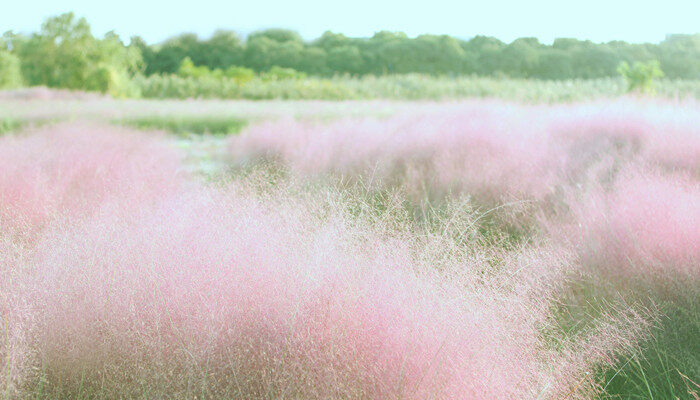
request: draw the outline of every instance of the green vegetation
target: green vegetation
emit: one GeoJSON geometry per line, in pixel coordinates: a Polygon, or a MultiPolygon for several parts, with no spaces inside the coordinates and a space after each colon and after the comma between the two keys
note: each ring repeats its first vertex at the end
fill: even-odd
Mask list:
{"type": "Polygon", "coordinates": [[[654,93],[654,79],[663,77],[664,75],[657,61],[653,60],[645,63],[635,62],[631,67],[627,62],[623,62],[619,67],[618,70],[622,76],[626,79],[630,91],[639,91],[643,93],[654,93]]]}
{"type": "Polygon", "coordinates": [[[24,121],[20,120],[5,118],[0,118],[0,135],[5,134],[9,132],[15,131],[21,128],[25,125],[24,121]]]}
{"type": "Polygon", "coordinates": [[[617,66],[622,62],[630,63],[657,60],[668,76],[675,79],[700,79],[700,35],[671,35],[659,44],[630,44],[620,41],[599,44],[567,38],[556,39],[552,45],[541,44],[536,38],[520,38],[508,44],[491,37],[477,36],[467,41],[444,35],[422,35],[412,39],[400,32],[379,32],[370,38],[352,38],[328,31],[315,41],[305,42],[295,31],[271,29],[253,33],[244,42],[232,31],[219,31],[205,41],[192,34],[184,34],[170,39],[159,45],[147,45],[141,38],[134,38],[132,44],[141,49],[146,66],[145,75],[176,73],[183,59],[189,58],[195,65],[224,70],[232,66],[243,66],[259,72],[266,71],[275,66],[290,68],[312,75],[329,76],[338,74],[365,75],[384,75],[403,74],[504,76],[517,78],[560,79],[590,79],[617,76],[617,66]]]}
{"type": "MultiPolygon", "coordinates": [[[[0,87],[14,87],[24,84],[103,92],[119,97],[139,97],[144,90],[144,97],[189,97],[321,99],[388,98],[448,98],[472,95],[480,90],[465,89],[464,79],[532,79],[562,82],[564,86],[580,80],[617,79],[622,72],[635,90],[651,91],[649,81],[645,76],[658,77],[661,70],[670,80],[700,80],[700,35],[671,35],[659,44],[630,44],[620,41],[599,44],[567,38],[556,39],[551,45],[541,44],[536,38],[520,38],[508,44],[491,37],[477,36],[467,41],[448,36],[422,35],[412,39],[403,33],[381,31],[368,38],[351,38],[330,31],[310,42],[305,42],[296,32],[282,29],[270,29],[252,33],[244,42],[232,31],[218,31],[206,40],[191,34],[184,34],[155,45],[148,44],[138,37],[133,38],[127,47],[116,34],[110,32],[100,39],[94,37],[86,20],[67,13],[46,20],[39,32],[28,35],[6,32],[0,41],[0,87]],[[378,90],[361,88],[368,81],[385,87],[378,90]],[[437,84],[438,89],[426,89],[427,84],[437,84]],[[444,89],[450,85],[457,85],[457,89],[444,89]],[[16,74],[20,64],[22,77],[16,74]],[[396,76],[413,76],[405,79],[396,76]]],[[[617,87],[606,91],[617,93],[617,87]]]]}
{"type": "Polygon", "coordinates": [[[0,50],[0,89],[10,89],[22,86],[22,77],[20,67],[20,62],[18,57],[6,51],[0,50]]]}
{"type": "MultiPolygon", "coordinates": [[[[232,66],[224,70],[218,69],[211,69],[206,66],[195,66],[188,56],[182,62],[175,75],[184,78],[192,78],[199,79],[203,78],[216,79],[228,79],[233,81],[240,86],[253,80],[256,76],[255,72],[250,68],[232,66]]],[[[262,81],[272,81],[292,79],[304,79],[308,75],[290,68],[285,68],[274,66],[270,70],[257,74],[262,81]]]]}
{"type": "Polygon", "coordinates": [[[576,337],[589,329],[591,322],[613,309],[619,312],[633,307],[649,310],[658,316],[652,321],[646,336],[630,353],[623,356],[612,365],[598,372],[604,388],[597,398],[604,400],[631,399],[697,399],[700,392],[696,377],[700,376],[700,328],[700,299],[692,285],[680,285],[671,293],[660,291],[638,282],[628,281],[623,284],[599,281],[572,281],[572,286],[554,312],[557,319],[557,326],[565,338],[576,337]]]}
{"type": "Polygon", "coordinates": [[[36,127],[44,125],[55,121],[56,120],[51,118],[35,117],[26,117],[14,118],[4,117],[0,116],[0,135],[6,134],[11,132],[15,132],[19,131],[28,127],[36,127]]]}
{"type": "MultiPolygon", "coordinates": [[[[546,81],[538,80],[479,77],[434,77],[416,74],[407,75],[354,77],[340,76],[330,78],[312,77],[301,79],[283,79],[271,80],[258,76],[243,84],[231,79],[208,76],[196,77],[168,76],[137,76],[133,81],[144,98],[155,98],[159,99],[174,98],[182,99],[193,98],[249,99],[253,100],[272,99],[294,99],[349,100],[372,99],[434,100],[468,98],[498,98],[522,101],[551,102],[572,101],[619,96],[627,93],[627,86],[623,78],[605,78],[589,80],[546,81]]],[[[666,97],[691,97],[700,98],[700,81],[662,80],[656,86],[657,94],[666,97]]]]}
{"type": "Polygon", "coordinates": [[[102,39],[97,39],[92,35],[90,27],[84,18],[77,19],[72,12],[46,19],[39,32],[27,37],[10,33],[4,35],[4,43],[21,61],[23,78],[30,85],[44,85],[50,87],[86,90],[107,93],[118,97],[135,95],[129,79],[141,66],[142,58],[137,48],[124,46],[117,34],[109,33],[102,39]]]}
{"type": "Polygon", "coordinates": [[[140,129],[157,129],[166,131],[177,134],[202,134],[223,135],[239,133],[247,123],[244,119],[228,117],[202,116],[185,116],[181,117],[165,116],[148,116],[142,117],[129,118],[113,121],[116,123],[140,129]]]}
{"type": "Polygon", "coordinates": [[[677,399],[692,398],[697,399],[700,394],[697,378],[700,374],[700,317],[698,300],[683,299],[684,301],[667,301],[661,304],[663,316],[657,327],[653,329],[648,340],[641,344],[639,352],[619,361],[616,366],[606,371],[606,381],[608,385],[602,399],[618,399],[622,398],[637,399],[677,399]]]}

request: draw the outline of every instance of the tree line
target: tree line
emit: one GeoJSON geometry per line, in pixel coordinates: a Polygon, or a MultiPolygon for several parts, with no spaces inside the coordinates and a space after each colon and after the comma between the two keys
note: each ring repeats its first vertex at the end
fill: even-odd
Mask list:
{"type": "Polygon", "coordinates": [[[259,72],[275,67],[291,68],[309,75],[327,76],[346,74],[358,76],[417,73],[435,75],[455,75],[504,76],[516,78],[559,79],[585,79],[617,76],[619,64],[657,60],[668,78],[700,79],[700,35],[670,35],[660,44],[631,44],[620,41],[599,44],[573,39],[557,39],[550,45],[542,44],[535,38],[521,38],[507,44],[493,37],[477,36],[467,41],[445,35],[422,35],[412,39],[402,32],[379,32],[368,38],[351,38],[339,33],[327,32],[315,40],[306,43],[297,32],[283,29],[269,29],[250,34],[245,41],[233,31],[217,31],[210,38],[202,39],[191,33],[179,35],[156,45],[149,45],[136,36],[131,43],[142,51],[146,74],[176,73],[183,59],[189,57],[195,65],[224,70],[232,66],[243,66],[259,72]]]}
{"type": "Polygon", "coordinates": [[[479,36],[466,40],[444,35],[422,35],[411,39],[405,33],[381,31],[368,38],[351,38],[339,33],[327,32],[315,40],[305,42],[296,31],[284,29],[268,29],[252,33],[244,39],[234,31],[220,30],[207,39],[190,33],[178,35],[158,44],[149,44],[139,37],[133,37],[127,45],[113,31],[100,38],[94,36],[87,21],[69,12],[46,20],[39,31],[31,34],[7,32],[0,38],[0,88],[21,84],[91,90],[116,93],[129,91],[129,78],[139,73],[148,76],[174,74],[185,70],[196,75],[199,67],[214,71],[229,71],[239,76],[248,69],[258,73],[292,70],[311,76],[372,76],[407,74],[424,74],[438,76],[459,76],[470,75],[555,80],[600,78],[617,76],[621,64],[657,62],[666,77],[674,79],[700,79],[700,35],[670,35],[660,43],[632,44],[620,41],[601,43],[564,38],[557,39],[550,45],[541,43],[535,38],[521,38],[507,44],[493,37],[479,36]]]}

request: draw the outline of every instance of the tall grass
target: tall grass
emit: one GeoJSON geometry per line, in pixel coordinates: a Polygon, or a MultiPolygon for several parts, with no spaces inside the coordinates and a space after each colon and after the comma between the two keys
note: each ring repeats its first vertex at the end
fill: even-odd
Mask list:
{"type": "Polygon", "coordinates": [[[175,187],[178,181],[179,156],[172,151],[166,151],[157,137],[149,136],[130,135],[119,129],[101,130],[99,135],[90,135],[95,129],[92,123],[74,124],[63,124],[42,128],[30,134],[3,137],[0,148],[0,215],[4,232],[23,231],[36,232],[53,219],[67,217],[98,207],[105,199],[115,197],[128,197],[135,201],[146,202],[175,187]]]}
{"type": "Polygon", "coordinates": [[[392,212],[357,206],[366,200],[325,187],[298,191],[295,182],[270,185],[253,173],[220,187],[200,184],[181,172],[177,154],[157,136],[96,125],[59,125],[19,137],[0,138],[2,169],[0,252],[4,279],[0,284],[0,308],[3,316],[1,386],[8,397],[69,398],[155,397],[182,398],[398,398],[529,399],[588,398],[600,387],[594,372],[631,348],[645,323],[636,316],[602,316],[589,330],[553,346],[547,331],[556,331],[550,311],[573,266],[567,252],[545,239],[508,250],[488,248],[478,242],[456,243],[446,231],[418,232],[398,221],[392,212]]]}
{"type": "Polygon", "coordinates": [[[640,304],[656,313],[659,321],[650,340],[614,367],[602,373],[605,398],[684,398],[698,391],[692,387],[700,367],[697,355],[698,315],[699,246],[698,225],[700,138],[700,113],[696,103],[625,99],[572,105],[534,106],[494,102],[475,102],[423,108],[420,113],[404,113],[385,119],[348,119],[328,124],[312,124],[289,120],[252,126],[242,136],[230,139],[230,160],[235,167],[271,161],[310,181],[368,183],[377,194],[400,187],[413,203],[438,207],[456,196],[469,195],[484,217],[521,203],[528,205],[515,221],[531,229],[525,231],[525,242],[543,235],[573,250],[577,267],[571,272],[572,285],[561,291],[561,305],[556,312],[566,337],[574,336],[596,316],[605,315],[613,303],[640,304]]]}
{"type": "Polygon", "coordinates": [[[508,202],[550,200],[569,185],[583,185],[591,180],[598,182],[621,164],[634,161],[655,163],[669,170],[678,169],[697,175],[700,152],[700,114],[695,103],[665,103],[624,99],[615,101],[576,105],[532,106],[492,101],[477,101],[438,106],[431,105],[387,118],[346,119],[328,124],[310,123],[288,119],[251,126],[241,137],[231,138],[229,150],[234,164],[273,160],[303,175],[334,175],[346,180],[361,179],[385,186],[402,186],[419,197],[439,198],[465,192],[479,202],[492,206],[508,202]]]}
{"type": "MultiPolygon", "coordinates": [[[[222,182],[199,182],[170,136],[89,122],[63,123],[0,136],[0,396],[10,398],[424,398],[500,399],[692,398],[698,374],[698,229],[700,113],[696,102],[627,99],[563,105],[526,105],[493,100],[440,104],[364,103],[357,107],[390,111],[380,117],[348,117],[337,121],[279,118],[286,115],[315,116],[353,109],[355,102],[336,106],[313,102],[274,112],[276,120],[250,126],[239,136],[226,138],[227,160],[235,173],[222,182]],[[512,224],[522,230],[512,237],[512,224]]],[[[88,106],[79,114],[129,120],[156,114],[148,123],[170,124],[165,115],[200,115],[188,109],[205,103],[118,103],[106,100],[88,106]]],[[[216,116],[231,117],[230,103],[206,103],[216,116]]],[[[257,106],[241,102],[246,115],[263,115],[257,106]]]]}

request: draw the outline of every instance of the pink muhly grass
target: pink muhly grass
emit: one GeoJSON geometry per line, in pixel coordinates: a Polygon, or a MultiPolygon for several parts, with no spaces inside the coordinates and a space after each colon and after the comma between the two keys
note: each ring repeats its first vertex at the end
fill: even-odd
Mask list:
{"type": "Polygon", "coordinates": [[[501,278],[486,284],[476,270],[464,269],[466,260],[444,260],[441,269],[437,259],[419,256],[425,246],[402,235],[390,238],[358,220],[349,219],[332,203],[247,198],[205,189],[165,197],[156,204],[137,207],[119,201],[104,205],[93,218],[48,230],[31,260],[27,295],[36,309],[31,345],[41,366],[37,378],[49,382],[45,389],[59,397],[79,386],[111,396],[240,397],[363,398],[443,398],[486,399],[551,397],[567,392],[581,380],[591,360],[571,362],[571,357],[550,351],[541,340],[538,325],[545,323],[551,290],[546,288],[556,282],[560,259],[544,250],[512,258],[501,278]],[[455,270],[448,280],[438,271],[455,270]]]}
{"type": "Polygon", "coordinates": [[[96,207],[106,198],[121,197],[137,202],[152,199],[176,187],[179,162],[178,155],[154,137],[108,126],[85,123],[64,123],[25,134],[0,138],[0,225],[5,229],[25,229],[29,231],[38,229],[49,219],[62,214],[69,217],[83,214],[96,207]]]}
{"type": "Polygon", "coordinates": [[[197,194],[168,199],[154,208],[139,211],[130,219],[104,214],[40,244],[34,263],[36,292],[31,295],[43,312],[35,334],[37,350],[47,373],[75,382],[83,372],[91,379],[106,378],[117,394],[141,388],[130,382],[141,377],[170,395],[189,396],[200,391],[206,396],[227,395],[257,396],[286,394],[295,397],[393,397],[422,398],[433,395],[455,398],[500,398],[527,393],[537,384],[539,369],[532,346],[536,346],[535,333],[509,329],[507,316],[482,300],[470,300],[453,289],[439,287],[415,275],[411,258],[404,252],[364,236],[362,240],[372,243],[372,250],[353,243],[358,232],[340,221],[316,226],[301,219],[302,210],[286,207],[271,211],[266,206],[240,199],[213,199],[197,194]]]}
{"type": "Polygon", "coordinates": [[[673,280],[698,279],[700,271],[698,267],[700,258],[700,206],[700,185],[688,176],[680,174],[665,175],[661,173],[637,168],[624,171],[609,190],[597,186],[581,200],[572,203],[572,210],[579,228],[576,237],[581,246],[586,262],[614,276],[633,277],[649,282],[673,280]]]}
{"type": "Polygon", "coordinates": [[[402,185],[421,195],[427,190],[441,194],[468,193],[478,200],[493,204],[509,200],[545,200],[572,182],[578,183],[597,168],[602,175],[628,162],[643,162],[686,171],[696,175],[700,172],[700,113],[695,102],[681,103],[623,99],[582,104],[549,106],[528,106],[492,101],[476,101],[424,108],[382,119],[344,119],[323,126],[289,120],[264,123],[250,128],[239,137],[232,138],[229,151],[235,163],[248,162],[264,158],[273,159],[305,175],[331,174],[389,185],[402,185]]]}
{"type": "Polygon", "coordinates": [[[19,268],[21,255],[8,238],[0,234],[0,295],[0,398],[16,398],[20,392],[20,385],[30,370],[30,353],[28,345],[32,316],[31,307],[22,295],[26,289],[27,279],[23,274],[23,269],[19,268]]]}
{"type": "Polygon", "coordinates": [[[498,103],[475,103],[466,105],[430,109],[418,114],[401,114],[385,119],[346,119],[326,125],[315,125],[287,120],[259,125],[251,128],[242,136],[231,140],[231,152],[235,160],[275,159],[305,174],[333,173],[350,178],[364,176],[366,180],[392,185],[402,184],[418,192],[428,189],[445,194],[452,191],[469,193],[478,198],[499,200],[505,198],[541,198],[551,191],[554,184],[557,160],[551,157],[550,145],[538,121],[529,117],[527,108],[498,103]]]}
{"type": "Polygon", "coordinates": [[[585,158],[610,156],[616,158],[618,163],[632,160],[656,164],[672,169],[684,170],[700,177],[700,110],[696,102],[635,101],[628,99],[620,100],[590,103],[573,106],[562,106],[552,109],[551,119],[549,129],[552,133],[552,137],[567,148],[571,160],[580,164],[585,158]]]}
{"type": "Polygon", "coordinates": [[[178,180],[176,173],[179,167],[179,157],[157,139],[115,128],[83,123],[77,124],[63,124],[17,135],[0,138],[0,276],[0,373],[0,396],[16,396],[24,376],[29,372],[32,352],[28,345],[30,329],[34,322],[34,313],[31,299],[26,298],[28,266],[26,261],[45,227],[51,226],[61,219],[67,221],[86,217],[99,208],[106,199],[127,198],[135,202],[148,202],[176,188],[178,180]]]}
{"type": "Polygon", "coordinates": [[[10,228],[29,220],[40,234],[17,237],[0,233],[0,262],[13,279],[0,282],[0,307],[7,322],[0,353],[8,359],[2,369],[6,392],[30,398],[39,387],[48,397],[74,397],[88,393],[100,397],[385,398],[524,399],[549,398],[585,398],[596,386],[588,373],[623,346],[625,335],[609,328],[586,339],[591,346],[582,358],[581,343],[568,344],[568,351],[553,351],[543,336],[553,299],[567,269],[567,258],[548,246],[523,248],[506,253],[452,252],[453,238],[427,237],[408,231],[385,229],[346,212],[342,198],[323,190],[318,196],[294,196],[280,188],[276,194],[257,196],[240,188],[245,182],[235,182],[231,192],[181,182],[176,155],[154,139],[128,131],[104,128],[86,129],[63,125],[25,137],[0,139],[0,151],[27,168],[28,172],[9,166],[2,176],[3,217],[10,228]],[[13,176],[33,183],[15,187],[13,176]]]}

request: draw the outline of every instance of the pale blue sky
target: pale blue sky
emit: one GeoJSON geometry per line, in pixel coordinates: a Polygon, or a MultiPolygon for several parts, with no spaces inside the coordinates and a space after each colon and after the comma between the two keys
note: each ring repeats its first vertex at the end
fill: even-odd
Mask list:
{"type": "Polygon", "coordinates": [[[659,42],[669,33],[700,33],[700,0],[670,0],[660,1],[638,0],[605,0],[571,1],[562,0],[480,1],[415,0],[396,1],[360,0],[344,1],[316,0],[260,1],[172,0],[168,1],[128,0],[110,1],[86,0],[3,0],[12,5],[0,7],[0,33],[9,30],[28,32],[37,30],[45,17],[70,10],[87,18],[98,36],[113,29],[124,38],[139,34],[149,42],[157,42],[180,32],[193,32],[205,37],[218,28],[232,29],[244,34],[261,28],[280,27],[295,29],[306,39],[317,38],[327,29],[351,36],[370,36],[377,30],[401,30],[412,36],[425,33],[446,34],[467,38],[480,34],[494,36],[506,41],[525,36],[533,36],[548,44],[556,37],[572,37],[600,42],[616,39],[632,42],[659,42]]]}

